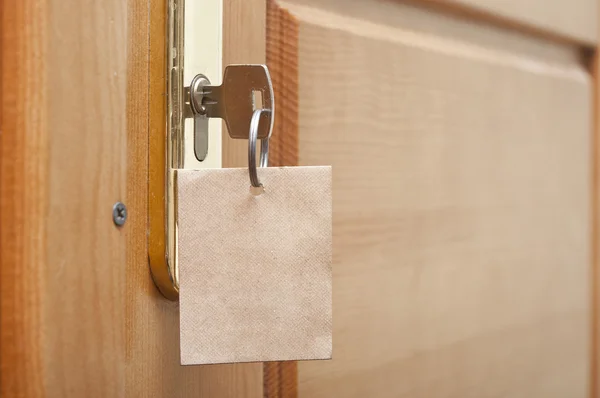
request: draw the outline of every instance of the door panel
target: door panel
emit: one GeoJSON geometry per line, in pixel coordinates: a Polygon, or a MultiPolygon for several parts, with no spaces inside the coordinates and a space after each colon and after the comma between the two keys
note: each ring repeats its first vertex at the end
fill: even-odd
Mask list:
{"type": "MultiPolygon", "coordinates": [[[[450,15],[461,17],[507,27],[511,30],[525,31],[531,34],[549,36],[555,39],[585,44],[591,46],[596,46],[598,21],[598,2],[594,0],[580,0],[576,1],[564,0],[449,0],[362,0],[349,2],[344,0],[328,0],[317,5],[320,9],[332,11],[336,13],[353,14],[361,18],[384,18],[382,10],[389,9],[403,9],[411,14],[409,5],[421,7],[432,12],[441,11],[450,15]]],[[[297,5],[303,4],[308,6],[316,4],[314,0],[294,0],[290,2],[297,5]]],[[[393,13],[387,17],[403,20],[403,16],[398,13],[393,13]]],[[[284,5],[285,1],[277,3],[284,5]]]]}
{"type": "MultiPolygon", "coordinates": [[[[512,21],[548,32],[595,46],[597,41],[597,27],[598,5],[597,0],[580,0],[576,1],[566,0],[480,0],[452,0],[447,2],[471,12],[481,11],[493,17],[512,21]]],[[[445,2],[437,0],[425,0],[439,4],[445,2]]]]}
{"type": "Polygon", "coordinates": [[[583,397],[588,395],[590,353],[590,164],[592,83],[579,49],[394,3],[372,7],[372,1],[355,1],[351,7],[341,7],[338,2],[278,2],[296,36],[280,37],[287,58],[298,60],[285,71],[287,81],[300,81],[297,98],[292,90],[281,90],[285,102],[298,103],[298,162],[302,165],[333,164],[334,176],[334,360],[299,363],[299,392],[301,397],[355,396],[458,397],[506,396],[517,397],[583,397]]]}

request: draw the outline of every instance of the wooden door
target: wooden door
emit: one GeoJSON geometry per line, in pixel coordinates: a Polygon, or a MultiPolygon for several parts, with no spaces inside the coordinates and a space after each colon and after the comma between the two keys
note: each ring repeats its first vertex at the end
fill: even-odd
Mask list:
{"type": "Polygon", "coordinates": [[[284,0],[269,2],[267,52],[276,85],[277,115],[274,150],[282,155],[282,164],[334,165],[333,361],[298,363],[299,397],[589,397],[598,374],[592,364],[592,202],[594,74],[590,61],[597,42],[597,1],[493,1],[411,2],[376,0],[284,0]]]}
{"type": "MultiPolygon", "coordinates": [[[[261,397],[263,393],[263,364],[184,367],[179,365],[178,305],[163,298],[153,284],[148,267],[147,233],[148,229],[149,135],[164,134],[164,86],[166,3],[162,0],[38,0],[6,1],[2,3],[2,124],[0,136],[0,217],[0,306],[0,396],[5,397],[261,397]],[[112,205],[119,200],[126,204],[129,218],[121,229],[112,222],[112,205]]],[[[228,0],[224,5],[225,63],[265,63],[265,3],[228,0]]],[[[244,165],[244,146],[224,144],[224,166],[244,165]]]]}
{"type": "MultiPolygon", "coordinates": [[[[0,150],[0,391],[3,397],[434,397],[598,397],[594,290],[597,232],[594,104],[598,6],[596,0],[512,1],[479,0],[431,1],[353,0],[224,0],[224,63],[268,62],[273,78],[277,100],[276,130],[271,155],[274,165],[332,164],[334,168],[334,348],[332,361],[187,367],[179,366],[177,304],[163,299],[151,281],[147,261],[149,137],[164,127],[164,47],[165,5],[163,0],[3,0],[2,7],[0,150]],[[130,215],[123,229],[114,227],[110,213],[116,200],[126,203],[130,215]]],[[[224,166],[244,166],[245,142],[232,142],[224,135],[224,166]]]]}

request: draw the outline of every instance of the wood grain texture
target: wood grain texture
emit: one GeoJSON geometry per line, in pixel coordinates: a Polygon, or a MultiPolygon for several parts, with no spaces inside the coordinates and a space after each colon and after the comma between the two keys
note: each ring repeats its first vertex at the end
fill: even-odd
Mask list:
{"type": "MultiPolygon", "coordinates": [[[[148,226],[147,196],[148,172],[148,134],[164,134],[165,118],[164,92],[165,88],[165,57],[164,34],[166,5],[163,0],[150,0],[149,16],[139,15],[135,24],[140,31],[140,38],[130,40],[141,47],[143,34],[149,35],[149,49],[139,49],[138,67],[131,67],[137,79],[131,81],[130,92],[140,85],[147,87],[146,94],[133,99],[130,106],[137,111],[130,112],[131,127],[129,133],[131,165],[128,169],[130,205],[137,218],[131,217],[129,227],[133,229],[129,237],[128,279],[127,288],[127,360],[128,396],[163,397],[262,397],[262,364],[252,364],[205,366],[179,366],[179,320],[178,303],[165,300],[160,294],[151,280],[147,263],[147,240],[146,233],[148,226]]],[[[250,18],[236,5],[226,1],[224,11],[224,24],[228,24],[231,18],[250,18]]],[[[229,42],[223,49],[234,55],[247,50],[253,43],[249,40],[244,43],[229,42]]],[[[229,150],[229,142],[223,142],[224,153],[229,150]]],[[[244,27],[238,26],[239,35],[243,35],[244,27]]],[[[152,170],[150,176],[156,175],[161,170],[152,170]]],[[[254,45],[264,46],[264,40],[254,45]]],[[[224,159],[224,166],[231,160],[224,159]]]]}
{"type": "Polygon", "coordinates": [[[299,22],[299,161],[301,165],[332,164],[334,172],[334,360],[299,363],[299,395],[309,397],[345,396],[472,397],[504,395],[514,397],[588,397],[590,373],[591,156],[591,80],[578,49],[448,18],[399,4],[382,5],[377,9],[360,0],[334,13],[336,1],[314,3],[280,2],[299,22]]]}
{"type": "Polygon", "coordinates": [[[10,90],[3,98],[2,159],[2,304],[3,323],[2,328],[3,394],[10,396],[122,396],[124,391],[122,305],[125,247],[123,232],[116,229],[111,216],[113,203],[123,197],[125,181],[125,163],[126,19],[126,5],[119,1],[3,2],[3,90],[10,90]],[[3,371],[8,367],[17,371],[3,371]]]}
{"type": "Polygon", "coordinates": [[[48,187],[44,230],[47,236],[43,268],[44,292],[41,309],[43,322],[42,352],[47,396],[122,396],[125,388],[124,355],[124,313],[126,229],[116,229],[111,216],[113,204],[118,201],[126,202],[126,144],[127,24],[128,6],[123,0],[99,1],[49,1],[46,38],[48,49],[44,71],[48,79],[47,92],[48,132],[49,136],[47,173],[48,187]]]}
{"type": "MultiPolygon", "coordinates": [[[[318,6],[345,14],[359,7],[366,8],[361,15],[377,14],[379,9],[400,5],[404,7],[410,6],[429,10],[434,13],[440,12],[455,18],[464,19],[476,24],[499,27],[508,30],[522,32],[532,36],[543,38],[558,42],[595,47],[595,32],[598,26],[598,17],[596,13],[599,9],[596,0],[585,0],[574,2],[567,0],[531,0],[525,1],[513,0],[373,0],[365,7],[359,2],[348,2],[344,0],[326,0],[318,6]]],[[[295,0],[296,4],[315,5],[315,0],[295,0]]]]}
{"type": "MultiPolygon", "coordinates": [[[[223,43],[223,67],[232,64],[255,63],[264,64],[266,59],[265,46],[266,24],[266,0],[224,0],[223,43]]],[[[247,140],[234,140],[230,138],[225,123],[223,123],[223,167],[247,167],[247,140]]]]}
{"type": "MultiPolygon", "coordinates": [[[[298,165],[298,86],[298,25],[292,15],[273,0],[268,0],[267,5],[266,36],[266,60],[271,76],[274,90],[276,115],[273,132],[269,147],[269,165],[274,166],[293,166],[298,165]]],[[[298,396],[297,362],[293,361],[285,362],[268,362],[264,364],[264,397],[269,398],[293,398],[298,396]]]]}
{"type": "MultiPolygon", "coordinates": [[[[30,1],[2,2],[2,122],[0,171],[1,193],[0,199],[1,321],[0,387],[3,397],[116,397],[132,396],[161,397],[258,397],[262,395],[262,364],[181,368],[179,361],[177,305],[161,298],[150,277],[147,256],[148,134],[160,130],[164,99],[163,70],[155,65],[164,61],[164,2],[152,0],[106,1],[30,1]],[[113,204],[120,199],[128,206],[129,219],[123,228],[114,227],[111,215],[113,204]]],[[[237,51],[248,51],[248,40],[237,51]]],[[[257,46],[264,49],[264,35],[257,46]]]]}
{"type": "Polygon", "coordinates": [[[517,0],[452,0],[448,1],[440,0],[432,0],[438,3],[449,3],[449,5],[480,11],[511,21],[570,38],[579,42],[595,46],[597,42],[598,14],[599,9],[597,0],[582,0],[578,1],[562,0],[529,0],[525,1],[517,0]]]}
{"type": "Polygon", "coordinates": [[[298,92],[299,88],[298,73],[298,24],[290,13],[285,9],[281,7],[273,0],[267,2],[267,31],[266,38],[267,52],[266,56],[274,90],[276,115],[272,136],[269,147],[269,163],[273,166],[291,166],[298,165],[298,92]]]}
{"type": "Polygon", "coordinates": [[[116,230],[111,219],[112,204],[121,197],[124,180],[124,143],[125,61],[126,49],[125,24],[126,8],[119,2],[27,2],[4,2],[4,19],[12,21],[5,26],[13,32],[2,36],[6,40],[14,37],[18,51],[3,45],[3,61],[11,60],[10,69],[6,63],[3,87],[15,92],[2,98],[11,103],[3,111],[3,158],[3,193],[12,192],[3,202],[2,216],[17,217],[11,222],[2,218],[3,232],[12,234],[2,246],[3,282],[14,284],[14,288],[2,289],[3,302],[16,304],[10,311],[15,318],[4,330],[16,340],[2,338],[2,361],[8,360],[19,373],[3,372],[3,391],[12,396],[87,396],[91,393],[103,396],[119,396],[124,388],[122,366],[122,312],[118,303],[122,292],[123,268],[114,266],[124,259],[125,247],[121,232],[116,230]],[[11,358],[3,351],[6,346],[16,348],[16,355],[11,358]],[[14,231],[5,230],[4,225],[13,225],[14,231]],[[13,67],[18,59],[20,68],[13,67]]]}
{"type": "Polygon", "coordinates": [[[294,398],[298,396],[298,380],[297,361],[289,361],[287,362],[268,362],[264,363],[264,398],[294,398]]]}
{"type": "Polygon", "coordinates": [[[43,106],[31,106],[30,98],[36,98],[36,102],[43,105],[47,99],[46,92],[43,88],[46,83],[45,76],[37,72],[43,70],[46,60],[46,49],[43,37],[46,25],[47,9],[34,0],[19,1],[0,1],[1,60],[0,119],[0,352],[0,397],[44,397],[44,369],[41,337],[43,288],[41,275],[43,271],[45,242],[44,219],[48,186],[46,178],[48,155],[47,113],[43,106]],[[38,156],[28,156],[33,152],[38,156]]]}

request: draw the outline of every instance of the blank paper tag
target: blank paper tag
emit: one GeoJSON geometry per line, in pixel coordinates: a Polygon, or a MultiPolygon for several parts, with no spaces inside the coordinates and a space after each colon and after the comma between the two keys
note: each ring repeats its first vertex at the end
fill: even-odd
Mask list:
{"type": "Polygon", "coordinates": [[[260,361],[326,359],[331,358],[332,346],[331,257],[332,238],[331,201],[331,167],[291,167],[287,168],[258,168],[258,175],[266,190],[259,196],[251,195],[247,169],[177,170],[178,207],[178,255],[180,294],[180,311],[181,363],[185,365],[260,361]]]}

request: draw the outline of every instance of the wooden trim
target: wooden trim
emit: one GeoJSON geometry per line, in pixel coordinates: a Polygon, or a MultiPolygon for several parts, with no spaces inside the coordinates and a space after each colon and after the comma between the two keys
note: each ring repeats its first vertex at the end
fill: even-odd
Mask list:
{"type": "Polygon", "coordinates": [[[559,31],[555,31],[535,24],[530,22],[517,20],[512,17],[502,15],[486,10],[485,6],[478,8],[455,1],[441,0],[405,0],[406,3],[410,4],[436,12],[441,12],[462,19],[485,24],[510,31],[517,32],[536,38],[549,40],[559,43],[570,45],[591,45],[592,43],[580,37],[576,37],[559,31]]]}
{"type": "MultiPolygon", "coordinates": [[[[268,0],[267,5],[266,40],[266,57],[274,88],[276,113],[274,129],[270,144],[270,166],[291,166],[298,165],[299,148],[298,141],[298,92],[299,88],[298,73],[298,43],[299,25],[295,18],[285,9],[279,6],[275,0],[268,0]]],[[[272,362],[264,364],[264,398],[293,398],[298,396],[298,379],[297,362],[272,362]]]]}
{"type": "Polygon", "coordinates": [[[47,202],[47,152],[48,148],[47,115],[44,108],[45,97],[45,37],[46,17],[48,11],[44,2],[33,0],[1,1],[1,71],[0,190],[0,397],[44,397],[43,350],[40,339],[42,325],[41,296],[42,282],[39,277],[43,271],[45,246],[44,213],[47,202]]]}
{"type": "MultiPolygon", "coordinates": [[[[150,76],[150,66],[149,53],[151,46],[148,39],[156,38],[162,32],[149,24],[150,14],[156,1],[146,0],[129,0],[128,27],[128,38],[129,48],[127,68],[127,99],[126,103],[127,121],[127,198],[128,214],[127,227],[129,231],[127,241],[125,291],[125,361],[135,363],[137,356],[137,346],[140,342],[136,319],[139,315],[139,291],[150,283],[144,283],[149,275],[146,269],[147,235],[148,190],[147,183],[149,177],[148,164],[149,153],[148,142],[149,127],[154,117],[162,117],[162,113],[150,108],[151,85],[158,76],[150,76]]],[[[127,367],[127,381],[136,381],[137,366],[127,367]]],[[[141,391],[134,390],[130,382],[126,384],[126,396],[138,395],[141,391]]],[[[149,296],[155,300],[160,299],[157,293],[149,296]]],[[[148,333],[147,342],[152,337],[152,333],[148,333]]]]}
{"type": "Polygon", "coordinates": [[[298,379],[297,362],[293,361],[287,362],[266,362],[264,365],[264,384],[263,389],[265,398],[294,398],[298,396],[298,379]]]}
{"type": "Polygon", "coordinates": [[[289,166],[298,165],[298,94],[299,90],[298,69],[298,45],[299,25],[295,17],[284,8],[280,7],[275,0],[269,0],[267,7],[267,62],[271,75],[274,88],[276,114],[273,133],[270,144],[270,165],[275,166],[289,166]]]}

